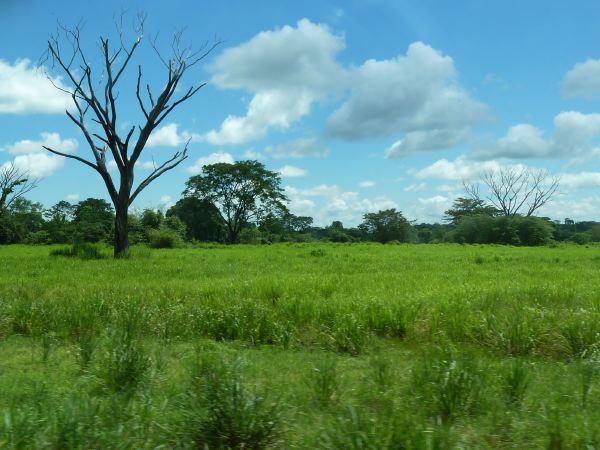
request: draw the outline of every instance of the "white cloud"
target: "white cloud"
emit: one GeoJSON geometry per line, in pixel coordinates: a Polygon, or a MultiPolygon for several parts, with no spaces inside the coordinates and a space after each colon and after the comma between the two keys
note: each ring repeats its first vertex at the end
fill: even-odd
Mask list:
{"type": "Polygon", "coordinates": [[[426,167],[416,172],[415,177],[421,179],[426,178],[446,180],[468,180],[476,177],[483,172],[491,170],[497,170],[502,166],[496,161],[475,161],[467,159],[463,154],[454,160],[441,159],[426,167]]]}
{"type": "Polygon", "coordinates": [[[75,193],[73,193],[65,196],[65,200],[69,202],[76,202],[80,200],[80,195],[75,193]]]}
{"type": "Polygon", "coordinates": [[[579,173],[566,173],[560,175],[560,187],[563,188],[579,189],[590,188],[600,188],[600,172],[581,172],[579,173]]]}
{"type": "Polygon", "coordinates": [[[259,160],[268,159],[265,155],[252,149],[247,149],[243,154],[243,158],[251,160],[259,160]]]}
{"type": "Polygon", "coordinates": [[[443,217],[445,211],[449,209],[453,201],[453,199],[449,197],[440,195],[434,195],[436,196],[422,198],[418,198],[416,203],[411,205],[407,212],[411,217],[415,217],[418,222],[439,222],[440,218],[443,217]]]}
{"type": "Polygon", "coordinates": [[[600,197],[596,195],[582,197],[558,196],[544,206],[537,212],[539,216],[545,216],[560,220],[566,218],[570,218],[577,221],[590,220],[596,220],[600,214],[600,197]]]}
{"type": "Polygon", "coordinates": [[[166,204],[172,202],[172,197],[169,195],[162,195],[160,198],[160,203],[162,204],[166,204]]]}
{"type": "Polygon", "coordinates": [[[318,138],[310,138],[298,139],[287,143],[266,147],[265,152],[274,159],[289,158],[320,157],[325,157],[331,152],[318,138]]]}
{"type": "Polygon", "coordinates": [[[138,167],[144,170],[153,170],[156,166],[156,165],[154,161],[139,161],[136,163],[136,167],[138,167]]]}
{"type": "Polygon", "coordinates": [[[529,124],[520,124],[510,128],[507,135],[495,141],[483,145],[475,152],[474,157],[478,159],[503,158],[518,159],[543,158],[565,158],[584,159],[597,155],[600,150],[596,147],[594,140],[600,136],[600,113],[586,114],[575,111],[563,111],[554,117],[554,134],[549,138],[545,138],[543,131],[529,124]]]}
{"type": "Polygon", "coordinates": [[[465,128],[416,131],[406,133],[403,139],[398,140],[385,150],[385,156],[388,158],[401,158],[409,156],[422,151],[433,151],[450,148],[465,141],[469,133],[469,128],[465,128]]]}
{"type": "Polygon", "coordinates": [[[3,145],[0,150],[15,155],[13,162],[15,166],[21,170],[28,172],[31,177],[36,178],[43,178],[51,175],[64,165],[64,157],[53,155],[43,148],[43,145],[64,153],[74,153],[79,145],[75,139],[62,139],[58,133],[54,133],[42,132],[39,140],[31,140],[27,139],[18,141],[12,144],[3,145]]]}
{"type": "Polygon", "coordinates": [[[0,148],[0,151],[5,151],[14,155],[22,155],[36,153],[48,153],[42,146],[46,146],[58,151],[65,153],[71,153],[75,152],[78,146],[78,142],[74,139],[61,139],[60,134],[56,133],[42,132],[39,140],[32,140],[26,139],[18,141],[12,144],[8,144],[0,148]]]}
{"type": "Polygon", "coordinates": [[[413,183],[403,189],[406,192],[417,192],[426,190],[428,186],[427,185],[426,183],[413,183]]]}
{"type": "Polygon", "coordinates": [[[149,138],[146,145],[149,147],[175,147],[183,145],[189,140],[196,141],[201,140],[201,136],[186,131],[178,132],[178,124],[174,123],[170,123],[154,131],[149,138]]]}
{"type": "MultiPolygon", "coordinates": [[[[0,114],[23,114],[42,113],[46,114],[63,113],[72,106],[72,101],[69,95],[57,89],[47,78],[42,68],[39,70],[32,66],[30,61],[26,59],[18,60],[13,64],[0,59],[0,114]]],[[[66,89],[60,77],[55,77],[51,80],[58,86],[66,89]]]]}
{"type": "MultiPolygon", "coordinates": [[[[12,162],[13,165],[20,170],[28,173],[33,178],[44,178],[51,175],[64,165],[64,157],[54,156],[47,153],[32,153],[30,154],[24,154],[16,156],[12,162]]],[[[8,163],[3,164],[3,168],[10,164],[8,163]]]]}
{"type": "Polygon", "coordinates": [[[392,208],[399,208],[396,202],[384,196],[380,196],[373,198],[363,198],[357,192],[345,191],[337,185],[331,185],[321,184],[308,189],[300,189],[289,186],[285,186],[285,193],[290,200],[290,209],[297,215],[308,215],[314,218],[316,225],[328,225],[334,220],[341,220],[345,226],[353,226],[362,222],[362,216],[366,213],[392,208]]]}
{"type": "Polygon", "coordinates": [[[307,175],[308,171],[304,169],[289,165],[284,165],[284,166],[277,170],[277,171],[281,176],[286,178],[295,177],[303,177],[307,175]]]}
{"type": "Polygon", "coordinates": [[[377,184],[373,181],[369,180],[366,180],[359,183],[359,187],[364,188],[370,188],[375,186],[377,184]]]}
{"type": "Polygon", "coordinates": [[[349,99],[329,117],[327,127],[328,134],[345,139],[355,139],[405,133],[405,139],[388,150],[387,157],[395,157],[422,150],[442,149],[456,144],[466,136],[468,129],[485,119],[488,114],[487,107],[474,99],[457,84],[457,74],[453,60],[420,41],[410,45],[406,55],[382,61],[369,60],[353,71],[353,85],[349,99]]]}
{"type": "Polygon", "coordinates": [[[228,116],[218,130],[212,130],[204,136],[212,144],[238,144],[261,138],[271,129],[286,130],[296,121],[308,114],[313,103],[328,96],[333,91],[343,87],[344,71],[334,57],[344,46],[344,38],[331,33],[326,25],[315,24],[306,19],[301,19],[296,27],[286,26],[273,31],[264,31],[239,46],[227,49],[217,58],[210,68],[213,74],[213,83],[221,88],[246,90],[254,94],[244,116],[228,116]]]}
{"type": "Polygon", "coordinates": [[[224,152],[216,152],[204,157],[199,158],[195,163],[195,164],[185,169],[188,173],[196,174],[201,173],[204,166],[218,163],[222,163],[233,164],[235,161],[232,155],[228,153],[224,152]]]}
{"type": "Polygon", "coordinates": [[[566,75],[563,81],[562,90],[563,88],[563,94],[569,97],[579,97],[589,99],[600,95],[600,59],[589,59],[582,63],[577,63],[566,75]]]}

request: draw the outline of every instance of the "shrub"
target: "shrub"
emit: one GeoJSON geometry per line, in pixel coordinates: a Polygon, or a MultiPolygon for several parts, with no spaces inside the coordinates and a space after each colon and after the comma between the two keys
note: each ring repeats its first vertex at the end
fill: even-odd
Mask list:
{"type": "Polygon", "coordinates": [[[260,449],[267,448],[277,440],[279,433],[279,407],[277,403],[269,403],[264,395],[260,395],[256,392],[249,393],[244,378],[241,363],[238,359],[232,363],[222,361],[213,354],[202,355],[193,375],[194,387],[188,396],[189,405],[187,416],[188,431],[195,448],[226,449],[260,449]]]}
{"type": "Polygon", "coordinates": [[[153,248],[175,248],[179,246],[181,242],[181,240],[177,233],[171,230],[159,229],[161,230],[149,230],[148,234],[149,242],[149,246],[153,248]]]}
{"type": "Polygon", "coordinates": [[[50,252],[50,256],[78,257],[83,260],[102,259],[106,258],[108,256],[103,253],[98,245],[87,243],[76,243],[68,247],[65,247],[54,249],[50,252]]]}

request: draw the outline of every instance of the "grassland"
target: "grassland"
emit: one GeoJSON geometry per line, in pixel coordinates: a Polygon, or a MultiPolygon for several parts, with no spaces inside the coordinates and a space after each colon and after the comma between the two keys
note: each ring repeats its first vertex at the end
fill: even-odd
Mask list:
{"type": "Polygon", "coordinates": [[[427,449],[463,448],[600,449],[600,247],[515,248],[498,246],[281,244],[270,246],[209,246],[172,250],[135,249],[127,260],[50,257],[48,247],[0,246],[0,448],[212,448],[427,449]]]}

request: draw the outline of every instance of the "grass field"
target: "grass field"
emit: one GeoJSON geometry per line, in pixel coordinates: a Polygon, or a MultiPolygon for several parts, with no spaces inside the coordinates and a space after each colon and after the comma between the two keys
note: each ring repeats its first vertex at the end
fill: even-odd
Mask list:
{"type": "Polygon", "coordinates": [[[49,247],[4,246],[0,253],[0,448],[172,448],[443,449],[447,448],[600,449],[600,247],[511,248],[498,246],[281,244],[269,246],[207,246],[173,250],[133,249],[131,258],[88,260],[49,255],[49,247]]]}

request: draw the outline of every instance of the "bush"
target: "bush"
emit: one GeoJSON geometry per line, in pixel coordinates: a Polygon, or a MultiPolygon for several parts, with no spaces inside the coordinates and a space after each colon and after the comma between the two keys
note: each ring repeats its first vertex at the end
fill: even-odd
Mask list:
{"type": "Polygon", "coordinates": [[[161,229],[159,230],[149,230],[148,234],[149,242],[149,246],[153,248],[174,248],[178,247],[181,243],[181,238],[174,231],[161,229]]]}
{"type": "Polygon", "coordinates": [[[193,379],[195,387],[188,394],[187,433],[195,448],[226,449],[259,449],[268,448],[278,440],[280,420],[279,404],[268,402],[266,398],[255,391],[249,393],[240,361],[228,362],[222,360],[215,355],[209,353],[203,355],[194,370],[193,379]]]}
{"type": "Polygon", "coordinates": [[[54,249],[50,252],[50,256],[78,257],[83,260],[102,259],[106,258],[108,256],[101,251],[99,246],[93,244],[87,243],[76,243],[68,247],[65,247],[54,249]]]}
{"type": "Polygon", "coordinates": [[[493,217],[481,215],[465,216],[460,219],[453,233],[453,240],[458,243],[481,244],[498,244],[532,246],[543,245],[548,244],[552,238],[552,225],[547,221],[541,218],[516,216],[512,217],[503,216],[493,217]]]}

